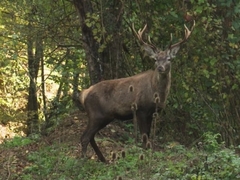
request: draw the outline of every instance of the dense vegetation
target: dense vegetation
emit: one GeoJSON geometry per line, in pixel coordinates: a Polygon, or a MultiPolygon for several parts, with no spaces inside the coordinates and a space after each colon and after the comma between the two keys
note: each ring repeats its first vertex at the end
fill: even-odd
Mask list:
{"type": "MultiPolygon", "coordinates": [[[[85,1],[73,0],[49,1],[45,0],[39,1],[33,0],[12,1],[2,0],[0,10],[0,121],[1,127],[7,126],[17,132],[24,132],[27,138],[17,138],[10,142],[0,145],[6,148],[12,148],[12,143],[19,147],[19,142],[26,142],[25,147],[29,143],[36,143],[42,136],[46,136],[57,128],[67,116],[76,110],[71,100],[71,92],[77,88],[81,89],[102,80],[130,76],[153,67],[151,60],[145,59],[131,30],[132,22],[136,28],[141,28],[147,23],[147,30],[153,42],[159,47],[163,48],[168,47],[171,33],[175,42],[184,36],[184,24],[190,27],[195,19],[196,26],[188,42],[182,46],[177,58],[172,61],[172,86],[166,109],[161,115],[161,119],[158,123],[155,141],[163,144],[163,151],[150,152],[142,150],[126,142],[126,154],[133,154],[110,165],[101,168],[94,162],[87,162],[85,168],[77,169],[83,173],[94,174],[95,178],[105,176],[108,168],[111,178],[121,176],[129,179],[136,171],[139,177],[152,178],[156,176],[177,179],[225,179],[240,178],[233,168],[239,168],[239,157],[235,156],[233,148],[237,148],[240,143],[240,55],[239,51],[240,41],[240,2],[233,0],[153,0],[138,1],[100,0],[85,1]],[[136,154],[144,153],[144,163],[148,165],[149,171],[142,167],[142,162],[136,154]],[[204,144],[205,149],[194,149],[200,142],[204,144]],[[172,148],[167,148],[170,141],[178,143],[172,148]],[[133,165],[138,164],[135,169],[129,170],[133,165]],[[119,171],[130,172],[124,175],[119,171]],[[96,168],[97,173],[93,172],[92,167],[96,168]]],[[[59,143],[58,146],[44,147],[28,156],[33,165],[28,169],[29,177],[21,177],[31,179],[31,174],[36,170],[40,178],[50,175],[49,179],[66,179],[70,177],[87,178],[88,176],[81,177],[72,169],[80,166],[78,160],[65,154],[68,150],[68,146],[62,146],[61,151],[56,150],[61,147],[59,143]],[[53,170],[57,160],[62,162],[57,171],[53,170]],[[44,162],[38,161],[40,156],[51,156],[44,162]],[[68,174],[57,175],[62,169],[69,170],[68,174]],[[44,164],[43,169],[33,168],[39,165],[44,164]],[[44,167],[51,167],[48,172],[44,167]]]]}

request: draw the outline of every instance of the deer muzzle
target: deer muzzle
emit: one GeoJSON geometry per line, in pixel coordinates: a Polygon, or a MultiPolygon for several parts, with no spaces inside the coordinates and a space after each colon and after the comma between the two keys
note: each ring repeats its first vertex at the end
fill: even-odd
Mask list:
{"type": "Polygon", "coordinates": [[[163,66],[158,66],[158,68],[157,68],[160,73],[166,72],[165,71],[165,67],[163,66]]]}

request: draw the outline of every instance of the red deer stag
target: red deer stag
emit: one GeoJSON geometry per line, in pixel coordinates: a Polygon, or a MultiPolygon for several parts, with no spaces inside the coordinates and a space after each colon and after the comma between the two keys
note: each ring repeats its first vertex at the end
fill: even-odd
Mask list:
{"type": "Polygon", "coordinates": [[[147,134],[149,137],[151,126],[153,113],[156,111],[156,107],[160,109],[165,107],[166,100],[169,93],[171,80],[171,59],[174,58],[179,49],[181,44],[185,42],[189,37],[195,25],[195,21],[190,31],[185,25],[185,37],[179,42],[169,46],[166,50],[162,51],[151,43],[150,39],[148,39],[149,44],[142,39],[142,35],[146,28],[146,24],[143,29],[136,32],[133,25],[133,31],[142,44],[147,55],[155,61],[156,70],[150,70],[130,77],[118,79],[102,81],[80,92],[73,92],[73,99],[80,108],[80,102],[86,111],[89,118],[87,127],[82,136],[81,135],[82,156],[86,157],[87,147],[89,142],[97,155],[99,160],[103,162],[107,162],[96,144],[94,137],[97,132],[115,119],[124,120],[132,119],[133,115],[136,117],[139,128],[141,134],[147,134]]]}

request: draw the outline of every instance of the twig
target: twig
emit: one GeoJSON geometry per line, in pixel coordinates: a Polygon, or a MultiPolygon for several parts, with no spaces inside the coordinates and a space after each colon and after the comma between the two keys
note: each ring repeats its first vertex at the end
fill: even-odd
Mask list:
{"type": "Polygon", "coordinates": [[[8,160],[7,166],[8,174],[7,180],[9,180],[11,176],[10,165],[10,161],[11,155],[10,153],[8,160]]]}

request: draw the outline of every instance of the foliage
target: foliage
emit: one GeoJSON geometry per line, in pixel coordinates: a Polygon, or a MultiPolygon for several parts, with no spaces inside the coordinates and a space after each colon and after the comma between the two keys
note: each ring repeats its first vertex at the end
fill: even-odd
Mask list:
{"type": "Polygon", "coordinates": [[[1,107],[0,116],[0,123],[6,124],[9,120],[13,121],[16,119],[23,120],[23,109],[26,104],[26,100],[25,100],[27,85],[26,81],[28,78],[26,74],[26,69],[25,67],[26,63],[25,58],[19,55],[25,52],[23,48],[24,43],[19,41],[20,37],[17,32],[10,28],[15,21],[13,14],[7,12],[7,8],[11,8],[10,4],[7,3],[6,6],[2,6],[0,9],[0,13],[1,19],[0,18],[1,27],[0,25],[1,32],[0,41],[1,39],[0,58],[0,102],[1,107]],[[11,22],[9,21],[10,17],[13,21],[11,22]]]}
{"type": "MultiPolygon", "coordinates": [[[[69,107],[70,97],[66,98],[71,90],[71,84],[74,85],[73,77],[81,72],[81,80],[82,84],[88,84],[88,78],[86,78],[86,65],[83,61],[84,53],[82,50],[77,48],[80,44],[77,36],[79,29],[75,22],[73,5],[65,2],[52,3],[48,1],[33,1],[29,0],[24,2],[18,1],[3,1],[0,11],[1,34],[0,38],[2,43],[0,50],[1,54],[1,58],[0,62],[1,66],[0,81],[0,123],[6,124],[10,121],[22,122],[25,126],[27,117],[27,103],[29,84],[29,80],[34,78],[30,74],[30,68],[28,65],[28,37],[31,37],[37,47],[37,38],[42,37],[44,42],[43,52],[44,64],[42,63],[43,68],[37,69],[36,90],[37,99],[38,99],[40,123],[43,124],[50,119],[53,119],[53,113],[55,124],[57,120],[56,116],[61,115],[60,113],[65,113],[69,107]],[[29,32],[29,24],[34,21],[31,25],[31,29],[29,32]]],[[[37,55],[37,49],[33,49],[33,54],[37,55]]]]}
{"type": "Polygon", "coordinates": [[[179,59],[173,67],[174,71],[174,86],[170,100],[177,109],[173,110],[177,113],[180,112],[185,112],[189,118],[188,120],[187,126],[191,126],[192,131],[200,131],[202,132],[210,130],[216,132],[221,132],[221,136],[228,145],[233,145],[238,144],[238,136],[234,136],[233,133],[238,131],[239,123],[235,122],[239,117],[239,97],[238,93],[239,79],[238,71],[239,55],[237,52],[237,48],[239,45],[239,38],[238,31],[239,27],[233,25],[240,23],[236,16],[239,16],[239,12],[234,10],[235,5],[239,7],[239,3],[237,3],[233,6],[232,1],[228,1],[228,3],[214,3],[210,1],[191,1],[189,12],[196,20],[198,24],[192,37],[194,40],[188,42],[187,47],[193,47],[190,49],[184,49],[179,59]],[[208,2],[206,4],[202,2],[208,2]]]}
{"type": "Polygon", "coordinates": [[[25,146],[32,143],[37,141],[39,139],[39,135],[36,134],[34,135],[34,134],[30,136],[32,137],[24,137],[16,136],[12,139],[6,140],[4,141],[3,146],[9,148],[20,147],[25,146]]]}

